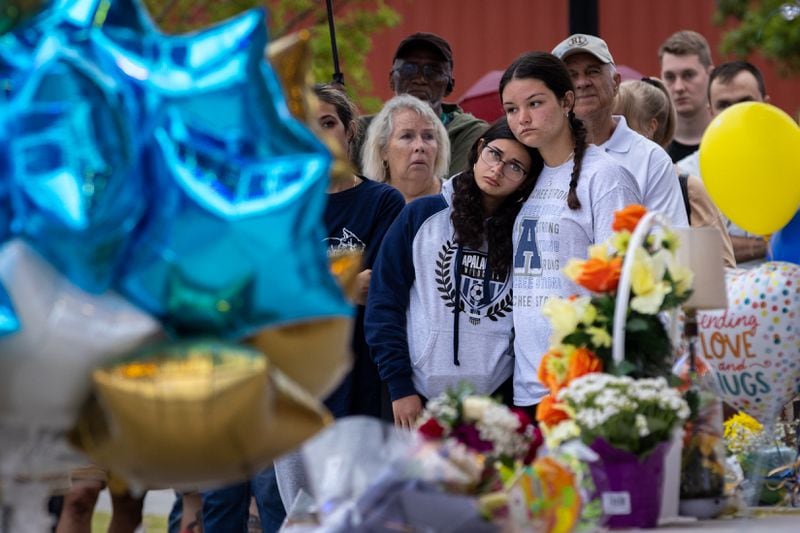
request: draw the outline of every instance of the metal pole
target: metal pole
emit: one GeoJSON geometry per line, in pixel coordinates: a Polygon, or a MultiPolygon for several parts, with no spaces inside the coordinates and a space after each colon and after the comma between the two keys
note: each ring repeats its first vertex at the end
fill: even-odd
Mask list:
{"type": "Polygon", "coordinates": [[[568,17],[569,29],[569,34],[580,33],[599,36],[598,9],[598,0],[569,0],[569,13],[568,17]]]}
{"type": "Polygon", "coordinates": [[[333,11],[332,0],[326,0],[328,19],[329,31],[331,42],[332,57],[334,66],[333,83],[343,86],[345,83],[343,74],[340,69],[339,63],[337,41],[336,41],[334,20],[333,15],[333,11]]]}

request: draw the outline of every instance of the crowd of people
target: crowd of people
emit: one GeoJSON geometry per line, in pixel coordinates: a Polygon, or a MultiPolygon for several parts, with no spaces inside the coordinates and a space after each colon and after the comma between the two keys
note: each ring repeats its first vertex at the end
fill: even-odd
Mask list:
{"type": "MultiPolygon", "coordinates": [[[[668,38],[659,51],[662,77],[622,82],[607,43],[596,36],[575,34],[548,51],[524,53],[506,68],[498,87],[504,115],[490,125],[443,101],[454,90],[452,49],[444,39],[428,32],[411,34],[399,44],[389,74],[394,95],[375,116],[361,116],[342,89],[331,85],[316,85],[318,129],[352,158],[356,172],[330,186],[326,216],[329,250],[362,249],[364,260],[354,304],[358,305],[352,342],[355,363],[351,373],[325,403],[336,418],[356,414],[382,418],[404,428],[412,427],[428,399],[466,380],[480,393],[500,396],[505,403],[533,412],[548,390],[537,381],[538,364],[547,349],[550,329],[541,309],[548,299],[583,292],[560,272],[569,259],[586,255],[587,246],[604,241],[610,235],[614,211],[636,202],[664,214],[674,226],[714,226],[726,242],[725,262],[730,266],[764,257],[763,241],[736,229],[716,208],[703,187],[696,159],[701,136],[715,114],[740,101],[768,101],[761,73],[749,63],[737,61],[714,67],[706,39],[693,31],[680,31],[668,38]]],[[[179,495],[169,531],[247,532],[252,498],[256,501],[263,531],[275,531],[300,490],[308,487],[299,456],[290,454],[248,482],[197,494],[179,495]]],[[[57,531],[86,531],[71,521],[70,494],[57,531]]]]}

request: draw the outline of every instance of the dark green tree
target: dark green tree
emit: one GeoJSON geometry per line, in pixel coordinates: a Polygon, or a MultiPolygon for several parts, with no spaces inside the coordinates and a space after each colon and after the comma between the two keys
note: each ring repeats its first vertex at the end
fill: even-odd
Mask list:
{"type": "MultiPolygon", "coordinates": [[[[302,29],[311,31],[312,71],[317,82],[332,81],[333,64],[325,1],[319,0],[145,0],[152,17],[165,32],[181,33],[208,26],[231,17],[245,10],[258,6],[264,6],[268,12],[268,24],[270,41],[302,29]]],[[[372,95],[372,81],[366,67],[366,57],[372,46],[372,35],[384,29],[394,26],[400,22],[400,15],[382,0],[334,0],[335,25],[340,66],[344,73],[347,90],[358,102],[363,112],[371,112],[380,107],[381,101],[372,95]]]]}
{"type": "Polygon", "coordinates": [[[794,0],[718,0],[715,15],[715,21],[719,26],[733,22],[734,26],[724,33],[721,44],[722,53],[730,53],[743,58],[756,51],[765,57],[774,61],[783,75],[796,75],[800,73],[800,3],[794,0]]]}

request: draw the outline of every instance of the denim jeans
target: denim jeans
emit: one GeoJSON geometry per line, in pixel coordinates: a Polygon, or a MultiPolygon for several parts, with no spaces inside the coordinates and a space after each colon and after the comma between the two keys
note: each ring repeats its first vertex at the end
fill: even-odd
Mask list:
{"type": "MultiPolygon", "coordinates": [[[[266,533],[276,533],[280,528],[286,516],[280,497],[275,476],[274,467],[270,467],[256,474],[250,481],[202,492],[203,524],[205,533],[246,533],[248,529],[249,509],[251,496],[255,497],[262,529],[266,533]]],[[[179,533],[181,508],[180,495],[178,497],[169,518],[169,533],[179,533]]]]}

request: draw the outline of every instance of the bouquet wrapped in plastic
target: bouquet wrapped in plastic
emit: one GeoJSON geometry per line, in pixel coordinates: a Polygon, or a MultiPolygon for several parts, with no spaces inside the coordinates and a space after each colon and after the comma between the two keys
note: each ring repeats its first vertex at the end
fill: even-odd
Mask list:
{"type": "Polygon", "coordinates": [[[303,445],[302,452],[312,497],[301,494],[290,511],[283,531],[295,533],[309,531],[321,532],[448,531],[497,531],[496,527],[482,518],[476,499],[456,490],[472,486],[479,476],[482,466],[458,447],[439,448],[426,443],[419,435],[400,430],[375,419],[364,417],[348,417],[341,420],[303,445]]]}
{"type": "Polygon", "coordinates": [[[344,418],[304,445],[302,450],[311,496],[304,495],[290,511],[284,531],[296,533],[302,531],[477,531],[516,531],[569,532],[578,521],[583,502],[572,470],[563,462],[553,457],[535,458],[542,438],[524,413],[514,411],[488,397],[473,395],[468,388],[460,388],[430,400],[419,421],[417,431],[409,433],[372,419],[359,417],[344,418]]]}

